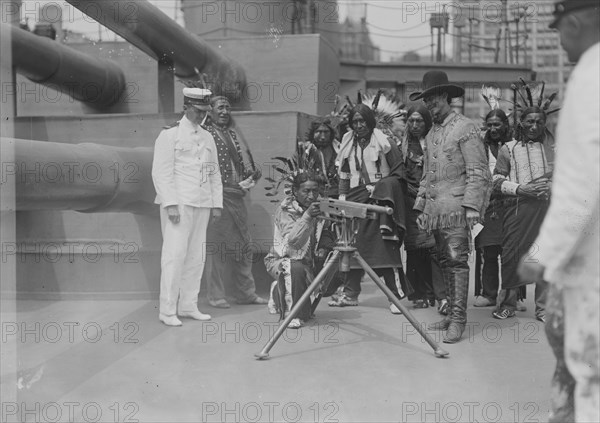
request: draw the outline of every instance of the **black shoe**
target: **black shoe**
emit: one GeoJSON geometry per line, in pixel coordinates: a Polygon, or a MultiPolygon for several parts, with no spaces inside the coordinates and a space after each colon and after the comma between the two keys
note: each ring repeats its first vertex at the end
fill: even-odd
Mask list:
{"type": "Polygon", "coordinates": [[[428,308],[429,306],[427,300],[422,299],[418,299],[414,301],[413,302],[413,306],[415,309],[419,309],[428,308]]]}
{"type": "Polygon", "coordinates": [[[444,318],[444,319],[438,322],[428,325],[427,329],[430,330],[438,330],[443,331],[447,330],[450,325],[451,321],[449,318],[444,318]]]}
{"type": "Polygon", "coordinates": [[[455,343],[461,340],[465,327],[466,326],[455,322],[451,322],[449,326],[447,331],[443,339],[443,343],[451,343],[449,344],[455,343]]]}

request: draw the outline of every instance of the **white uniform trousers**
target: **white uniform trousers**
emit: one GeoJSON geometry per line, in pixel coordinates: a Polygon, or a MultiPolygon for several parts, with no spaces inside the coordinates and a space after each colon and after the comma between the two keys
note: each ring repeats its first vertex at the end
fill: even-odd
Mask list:
{"type": "Polygon", "coordinates": [[[197,311],[197,303],[206,256],[206,238],[207,228],[211,212],[210,208],[179,205],[180,221],[176,225],[169,220],[166,209],[161,206],[160,211],[161,226],[163,239],[161,262],[160,299],[160,313],[166,315],[174,315],[178,312],[190,312],[197,311]]]}
{"type": "Polygon", "coordinates": [[[598,280],[592,282],[597,286],[581,288],[564,288],[563,297],[565,314],[564,319],[565,330],[564,337],[564,352],[566,364],[575,381],[574,401],[576,422],[600,422],[600,383],[599,379],[600,355],[600,318],[599,314],[600,306],[600,293],[598,289],[598,280]]]}

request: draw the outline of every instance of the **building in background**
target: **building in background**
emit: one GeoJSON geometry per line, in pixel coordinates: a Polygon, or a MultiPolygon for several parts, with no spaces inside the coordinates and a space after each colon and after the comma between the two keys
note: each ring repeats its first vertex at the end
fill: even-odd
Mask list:
{"type": "MultiPolygon", "coordinates": [[[[562,98],[573,65],[569,63],[566,54],[561,48],[559,34],[547,27],[552,20],[553,2],[542,0],[534,0],[526,2],[515,0],[505,0],[485,2],[469,0],[460,0],[455,6],[460,5],[461,9],[453,11],[455,18],[453,22],[455,37],[453,56],[455,61],[467,63],[495,63],[520,65],[531,68],[535,72],[536,81],[546,81],[546,95],[558,91],[558,103],[562,98]]],[[[467,90],[465,113],[471,117],[482,116],[487,112],[487,106],[479,94],[477,87],[467,90]]],[[[512,99],[512,90],[504,90],[502,97],[512,99]]],[[[511,106],[505,105],[504,110],[511,106]]]]}
{"type": "Polygon", "coordinates": [[[415,51],[411,51],[401,54],[395,54],[390,57],[390,62],[418,62],[422,61],[421,56],[415,51]]]}
{"type": "Polygon", "coordinates": [[[331,44],[335,51],[339,51],[339,21],[337,0],[266,0],[259,2],[252,2],[221,0],[178,0],[183,15],[184,27],[202,38],[211,39],[217,39],[237,37],[258,37],[262,36],[275,37],[283,35],[319,34],[331,44]]]}
{"type": "Polygon", "coordinates": [[[354,20],[352,17],[348,16],[340,27],[341,59],[352,59],[366,61],[380,61],[380,50],[373,42],[370,36],[365,17],[362,17],[358,20],[354,20]]]}

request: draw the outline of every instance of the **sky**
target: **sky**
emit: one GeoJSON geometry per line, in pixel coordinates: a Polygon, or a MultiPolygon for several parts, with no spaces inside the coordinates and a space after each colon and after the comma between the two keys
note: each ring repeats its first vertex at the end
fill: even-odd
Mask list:
{"type": "MultiPolygon", "coordinates": [[[[342,21],[347,14],[356,19],[366,15],[367,24],[373,43],[380,47],[382,60],[386,61],[391,57],[404,54],[409,51],[415,51],[422,57],[429,57],[431,53],[431,30],[429,24],[431,13],[441,12],[443,4],[448,2],[432,1],[409,1],[373,0],[358,1],[352,0],[338,0],[342,21]]],[[[451,42],[447,36],[446,47],[447,53],[450,54],[451,42]]]]}
{"type": "MultiPolygon", "coordinates": [[[[381,50],[381,59],[386,62],[395,56],[401,56],[409,51],[415,51],[425,58],[431,55],[431,31],[428,23],[432,12],[441,12],[442,8],[449,1],[425,1],[421,0],[409,1],[379,0],[338,0],[338,9],[341,22],[349,15],[356,19],[366,15],[367,25],[373,41],[381,50]]],[[[90,39],[114,40],[116,35],[100,25],[63,0],[24,0],[21,13],[23,19],[27,18],[32,29],[38,19],[38,10],[45,4],[52,3],[63,8],[64,28],[83,33],[90,39]]],[[[149,0],[169,16],[183,24],[182,14],[178,6],[179,2],[175,0],[149,0]]],[[[448,36],[446,40],[446,53],[451,55],[452,37],[448,36]]],[[[260,2],[262,0],[246,0],[260,2]]]]}

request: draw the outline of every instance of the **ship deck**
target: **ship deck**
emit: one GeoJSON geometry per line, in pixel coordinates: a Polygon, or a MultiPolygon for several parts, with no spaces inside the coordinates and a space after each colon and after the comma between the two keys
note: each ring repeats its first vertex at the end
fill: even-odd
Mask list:
{"type": "MultiPolygon", "coordinates": [[[[546,421],[550,404],[550,381],[555,362],[541,323],[533,318],[533,291],[527,297],[528,310],[504,321],[492,319],[491,308],[468,308],[469,323],[461,343],[441,346],[449,352],[448,358],[438,358],[403,316],[391,315],[384,297],[372,282],[364,283],[359,307],[331,308],[322,300],[314,321],[299,330],[288,330],[273,348],[268,361],[254,359],[277,326],[277,316],[270,315],[264,306],[233,305],[229,310],[214,309],[201,301],[200,310],[213,314],[210,323],[185,319],[182,328],[167,327],[158,321],[157,301],[2,301],[3,336],[2,361],[3,421],[202,422],[297,422],[546,421]]],[[[440,318],[434,308],[410,311],[423,325],[440,318]]],[[[441,333],[430,332],[436,341],[441,341],[441,333]]]]}

